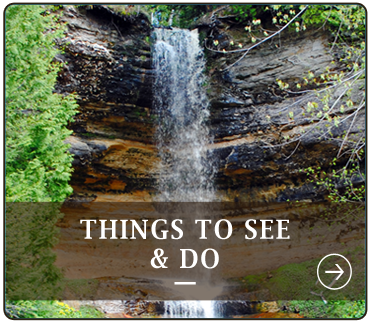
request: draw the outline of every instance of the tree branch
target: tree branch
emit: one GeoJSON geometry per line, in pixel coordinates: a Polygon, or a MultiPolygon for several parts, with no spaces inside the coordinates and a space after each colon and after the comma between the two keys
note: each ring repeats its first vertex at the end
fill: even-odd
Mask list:
{"type": "Polygon", "coordinates": [[[353,125],[358,113],[359,109],[358,108],[354,114],[353,119],[347,131],[346,129],[346,135],[342,142],[341,146],[337,154],[337,158],[339,158],[341,154],[340,154],[343,148],[344,144],[347,140],[349,133],[353,125]]]}
{"type": "Polygon", "coordinates": [[[247,48],[237,50],[225,51],[221,51],[212,49],[206,46],[206,44],[205,43],[205,48],[211,51],[219,53],[230,53],[245,52],[239,59],[232,64],[221,70],[222,71],[224,71],[230,68],[236,64],[240,61],[247,55],[249,51],[260,45],[270,39],[281,33],[284,30],[297,18],[308,8],[308,4],[283,27],[273,34],[265,38],[261,41],[247,48]]]}

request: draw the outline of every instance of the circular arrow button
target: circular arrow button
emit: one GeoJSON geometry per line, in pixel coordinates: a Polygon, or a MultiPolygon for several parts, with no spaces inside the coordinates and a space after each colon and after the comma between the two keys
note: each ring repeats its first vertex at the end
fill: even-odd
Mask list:
{"type": "Polygon", "coordinates": [[[318,279],[323,286],[328,289],[333,290],[338,290],[346,286],[349,282],[352,276],[352,268],[350,262],[342,255],[333,253],[325,256],[319,263],[317,269],[317,275],[318,279]],[[336,287],[332,286],[340,284],[342,286],[336,287]]]}

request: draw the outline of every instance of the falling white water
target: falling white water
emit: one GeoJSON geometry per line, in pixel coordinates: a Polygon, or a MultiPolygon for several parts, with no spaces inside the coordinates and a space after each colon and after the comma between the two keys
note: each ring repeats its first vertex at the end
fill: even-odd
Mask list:
{"type": "Polygon", "coordinates": [[[213,175],[214,169],[211,158],[206,149],[211,140],[206,122],[209,116],[208,101],[203,87],[205,79],[203,75],[204,65],[203,53],[200,47],[197,30],[192,31],[179,29],[159,29],[155,30],[156,43],[154,47],[154,65],[156,72],[156,78],[154,86],[155,105],[158,119],[158,125],[156,139],[162,164],[159,180],[159,201],[182,202],[205,202],[214,201],[213,175]]]}
{"type": "MultiPolygon", "coordinates": [[[[158,181],[159,196],[158,200],[164,202],[208,202],[215,201],[214,184],[213,186],[214,167],[211,156],[206,148],[211,141],[207,121],[209,114],[207,97],[203,86],[205,80],[203,74],[205,64],[202,50],[200,46],[197,29],[193,31],[178,29],[171,29],[157,28],[154,33],[156,40],[154,47],[154,65],[156,73],[156,78],[154,86],[155,106],[157,114],[157,128],[156,139],[161,161],[160,173],[158,181]]],[[[213,301],[165,301],[166,311],[165,317],[178,318],[209,318],[216,317],[213,301]]],[[[205,276],[200,276],[203,280],[208,278],[205,276]]]]}

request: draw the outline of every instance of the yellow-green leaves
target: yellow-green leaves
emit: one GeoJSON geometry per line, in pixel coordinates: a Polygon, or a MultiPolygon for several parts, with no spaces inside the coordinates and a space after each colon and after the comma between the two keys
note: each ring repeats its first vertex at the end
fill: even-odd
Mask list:
{"type": "Polygon", "coordinates": [[[288,83],[284,83],[282,80],[278,79],[276,79],[276,81],[278,85],[281,90],[285,90],[289,88],[289,84],[288,83]]]}

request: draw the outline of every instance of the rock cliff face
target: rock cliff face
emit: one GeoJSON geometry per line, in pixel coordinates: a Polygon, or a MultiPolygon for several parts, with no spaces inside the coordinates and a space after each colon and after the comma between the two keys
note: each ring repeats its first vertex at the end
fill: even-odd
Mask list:
{"type": "Polygon", "coordinates": [[[95,6],[77,9],[69,5],[65,10],[64,19],[68,25],[67,36],[59,42],[65,47],[65,53],[59,59],[68,62],[59,78],[57,91],[77,94],[80,108],[79,113],[70,127],[75,133],[67,140],[71,145],[71,152],[76,156],[73,164],[75,169],[72,184],[76,191],[120,193],[146,189],[152,186],[151,169],[155,167],[156,155],[152,142],[153,132],[152,120],[150,116],[153,75],[151,67],[151,57],[149,39],[152,32],[147,19],[144,15],[122,17],[104,6],[95,6]]]}
{"type": "MultiPolygon", "coordinates": [[[[76,192],[85,192],[99,196],[99,200],[150,200],[155,191],[155,182],[158,171],[158,157],[153,137],[155,132],[152,94],[153,72],[151,62],[151,27],[145,15],[122,16],[103,6],[91,6],[77,9],[70,7],[65,8],[64,20],[68,23],[67,36],[60,42],[65,48],[65,53],[57,59],[69,62],[60,74],[57,91],[64,93],[77,93],[80,107],[79,113],[70,127],[75,132],[68,142],[75,157],[72,184],[76,192]]],[[[224,72],[218,71],[238,57],[207,52],[209,81],[207,89],[210,100],[211,115],[209,121],[215,142],[209,146],[218,161],[217,187],[223,200],[278,201],[289,199],[309,199],[318,200],[323,197],[316,195],[312,186],[304,184],[304,177],[297,169],[320,165],[325,170],[337,149],[336,143],[320,140],[317,130],[304,135],[298,147],[296,143],[279,146],[285,136],[296,137],[311,126],[302,115],[293,122],[289,120],[288,112],[298,115],[306,103],[316,99],[310,94],[298,94],[283,95],[276,84],[277,77],[294,86],[309,70],[319,75],[334,58],[327,48],[328,35],[316,32],[304,37],[287,32],[274,42],[266,44],[251,52],[241,61],[224,72]]],[[[226,32],[220,31],[216,37],[241,41],[244,33],[235,26],[226,32]]],[[[364,114],[359,119],[358,126],[352,128],[352,135],[364,130],[364,114]]],[[[359,100],[360,96],[355,90],[352,96],[353,101],[359,100]]],[[[339,91],[330,99],[335,100],[340,95],[339,91]]]]}
{"type": "MultiPolygon", "coordinates": [[[[304,113],[304,108],[309,101],[315,101],[320,105],[320,100],[308,91],[296,95],[296,83],[302,83],[309,70],[316,75],[320,75],[329,64],[334,69],[338,69],[340,64],[336,57],[339,53],[330,53],[327,45],[330,41],[330,35],[314,32],[301,36],[288,32],[269,44],[263,44],[256,50],[251,52],[237,64],[231,65],[241,56],[231,57],[220,54],[209,53],[208,57],[210,68],[215,71],[210,78],[210,92],[212,112],[211,122],[215,140],[214,149],[219,161],[218,186],[235,191],[232,195],[253,200],[266,201],[302,200],[303,199],[320,200],[323,196],[317,195],[312,186],[304,183],[305,179],[298,170],[318,166],[326,170],[338,150],[338,143],[324,139],[320,134],[328,124],[312,125],[304,113]],[[279,79],[289,84],[292,89],[290,93],[282,93],[275,79],[279,79]],[[284,137],[301,138],[300,143],[284,144],[284,137]],[[216,70],[232,66],[221,73],[216,70]],[[295,116],[294,121],[289,118],[291,112],[295,116]]],[[[357,124],[351,131],[351,135],[364,133],[365,117],[364,112],[357,120],[357,124]]],[[[228,40],[234,40],[234,44],[242,41],[241,35],[243,31],[237,28],[228,32],[228,40]]],[[[349,127],[349,120],[340,126],[333,135],[337,137],[343,134],[344,129],[349,127]]],[[[353,101],[359,103],[362,97],[356,85],[352,94],[353,101]]],[[[343,89],[338,89],[329,100],[331,105],[337,100],[343,89]]],[[[221,43],[226,34],[222,33],[215,37],[221,43]]]]}

